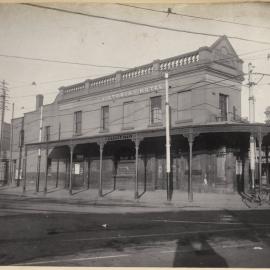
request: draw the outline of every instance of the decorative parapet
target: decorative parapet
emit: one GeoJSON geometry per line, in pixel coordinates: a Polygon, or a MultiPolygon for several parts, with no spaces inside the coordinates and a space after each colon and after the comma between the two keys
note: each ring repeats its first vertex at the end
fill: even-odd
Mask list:
{"type": "Polygon", "coordinates": [[[90,80],[90,88],[98,87],[108,85],[114,84],[116,81],[116,74],[113,74],[111,75],[99,78],[92,80],[90,80]]]}
{"type": "Polygon", "coordinates": [[[198,62],[200,58],[199,55],[199,51],[196,51],[191,53],[180,56],[178,56],[163,60],[156,60],[154,61],[150,64],[134,68],[125,72],[123,72],[122,76],[122,80],[132,79],[133,78],[140,77],[151,74],[155,71],[165,71],[180,68],[184,66],[198,62]]]}
{"type": "Polygon", "coordinates": [[[160,69],[161,71],[165,71],[175,69],[180,68],[184,66],[198,62],[200,59],[198,51],[197,51],[184,55],[171,58],[160,61],[160,69]]]}
{"type": "Polygon", "coordinates": [[[84,82],[82,83],[76,84],[71,86],[65,87],[60,87],[59,89],[63,94],[67,94],[80,91],[85,89],[85,84],[84,82]]]}
{"type": "Polygon", "coordinates": [[[126,80],[135,78],[140,77],[147,75],[150,75],[153,71],[153,63],[146,65],[137,67],[132,69],[130,69],[122,73],[122,80],[126,80]]]}
{"type": "Polygon", "coordinates": [[[163,60],[156,60],[149,64],[137,67],[123,71],[119,71],[111,75],[99,78],[92,80],[86,80],[85,82],[65,87],[60,87],[59,90],[62,94],[67,94],[76,92],[82,90],[107,86],[112,85],[121,85],[121,81],[126,81],[146,76],[153,75],[158,75],[160,72],[165,71],[175,70],[176,69],[181,68],[190,64],[197,63],[200,59],[199,50],[194,52],[190,53],[180,56],[170,58],[163,60]]]}
{"type": "Polygon", "coordinates": [[[116,81],[116,74],[115,74],[99,78],[92,80],[86,80],[85,82],[73,85],[66,87],[60,87],[59,90],[61,93],[66,94],[72,93],[83,90],[91,88],[101,87],[102,86],[114,84],[116,81]]]}

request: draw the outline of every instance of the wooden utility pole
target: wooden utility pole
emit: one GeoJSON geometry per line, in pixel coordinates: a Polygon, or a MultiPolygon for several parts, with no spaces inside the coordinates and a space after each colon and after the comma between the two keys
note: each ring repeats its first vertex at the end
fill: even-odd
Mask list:
{"type": "Polygon", "coordinates": [[[4,79],[1,84],[1,96],[0,94],[1,99],[0,103],[1,105],[0,110],[1,108],[1,121],[0,125],[1,130],[0,131],[0,157],[2,161],[3,155],[3,141],[4,131],[3,133],[4,125],[4,121],[6,105],[6,100],[7,84],[4,79]]]}
{"type": "Polygon", "coordinates": [[[20,134],[19,147],[19,158],[18,171],[17,186],[21,185],[20,184],[20,181],[22,177],[22,172],[21,174],[22,168],[22,149],[24,145],[24,117],[22,118],[20,134]]]}
{"type": "Polygon", "coordinates": [[[12,105],[12,111],[11,126],[10,143],[10,150],[9,167],[9,184],[12,184],[13,174],[13,162],[12,158],[13,152],[13,126],[14,110],[14,102],[12,105]]]}
{"type": "MultiPolygon", "coordinates": [[[[39,192],[40,176],[40,171],[41,155],[41,147],[39,147],[38,152],[38,156],[37,171],[36,188],[36,192],[39,192]]],[[[43,121],[43,104],[40,108],[40,118],[39,125],[40,123],[39,132],[39,143],[43,142],[42,141],[42,137],[43,121]]]]}
{"type": "MultiPolygon", "coordinates": [[[[252,125],[255,121],[255,101],[253,93],[253,89],[255,84],[252,77],[253,75],[253,70],[254,66],[250,63],[248,65],[248,77],[249,97],[249,121],[252,125]]],[[[256,148],[256,142],[253,134],[251,134],[250,137],[250,160],[251,180],[251,185],[252,191],[255,187],[255,166],[256,162],[255,158],[256,148]]]]}

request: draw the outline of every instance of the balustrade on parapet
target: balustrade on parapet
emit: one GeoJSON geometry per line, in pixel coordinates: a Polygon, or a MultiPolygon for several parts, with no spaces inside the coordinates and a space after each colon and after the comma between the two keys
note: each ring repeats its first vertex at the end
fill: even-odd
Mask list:
{"type": "Polygon", "coordinates": [[[162,60],[160,64],[160,70],[170,70],[174,69],[191,64],[199,61],[199,53],[197,52],[194,53],[189,55],[184,56],[180,56],[168,59],[162,60]]]}
{"type": "MultiPolygon", "coordinates": [[[[160,71],[166,71],[179,68],[187,65],[195,63],[199,61],[199,52],[197,51],[190,54],[182,56],[179,56],[163,60],[160,61],[158,67],[160,71]]],[[[132,79],[149,75],[153,73],[154,67],[153,63],[146,65],[127,70],[128,71],[122,71],[121,76],[121,80],[125,80],[132,79]]],[[[110,85],[116,83],[116,73],[108,76],[91,80],[89,82],[89,87],[92,88],[100,87],[110,85]]],[[[64,93],[70,93],[75,92],[86,89],[86,82],[79,84],[64,88],[64,93]]]]}
{"type": "Polygon", "coordinates": [[[83,83],[79,84],[78,84],[68,87],[64,88],[64,92],[65,94],[79,91],[85,89],[85,84],[83,83]]]}
{"type": "Polygon", "coordinates": [[[123,72],[122,76],[122,80],[132,79],[135,78],[151,74],[153,71],[153,65],[151,64],[149,65],[138,67],[134,69],[124,72],[123,72]]]}
{"type": "Polygon", "coordinates": [[[95,87],[103,86],[112,84],[116,82],[116,75],[114,74],[111,76],[105,77],[96,79],[91,81],[90,84],[90,88],[95,87]]]}

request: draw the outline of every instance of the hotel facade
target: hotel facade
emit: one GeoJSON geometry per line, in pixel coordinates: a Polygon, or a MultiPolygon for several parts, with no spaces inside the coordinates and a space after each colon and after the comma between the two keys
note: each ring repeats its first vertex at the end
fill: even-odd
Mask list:
{"type": "Polygon", "coordinates": [[[96,189],[100,196],[111,190],[133,190],[135,199],[145,192],[163,189],[168,192],[168,184],[166,180],[165,117],[165,73],[168,73],[170,116],[171,152],[171,162],[170,197],[174,190],[182,190],[188,193],[188,198],[192,200],[194,192],[242,192],[250,187],[250,169],[249,146],[250,134],[256,138],[258,153],[256,175],[256,184],[262,184],[262,179],[269,183],[268,149],[270,126],[260,123],[251,124],[246,120],[241,118],[241,88],[244,78],[242,68],[243,62],[237,55],[227,38],[223,36],[209,47],[202,47],[192,52],[162,60],[156,60],[149,64],[118,72],[111,75],[60,88],[54,102],[43,106],[43,95],[36,96],[36,111],[25,113],[22,118],[13,119],[13,154],[14,178],[20,179],[24,191],[33,187],[40,191],[46,191],[52,187],[66,188],[71,194],[74,189],[96,189]],[[266,165],[262,166],[261,150],[266,153],[266,165]]]}

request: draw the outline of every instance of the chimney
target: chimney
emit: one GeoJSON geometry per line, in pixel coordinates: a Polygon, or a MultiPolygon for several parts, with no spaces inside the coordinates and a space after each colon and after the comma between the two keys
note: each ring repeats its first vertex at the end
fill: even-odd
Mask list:
{"type": "Polygon", "coordinates": [[[43,107],[43,97],[44,99],[43,95],[40,94],[36,96],[36,110],[38,110],[42,105],[43,107]]]}

